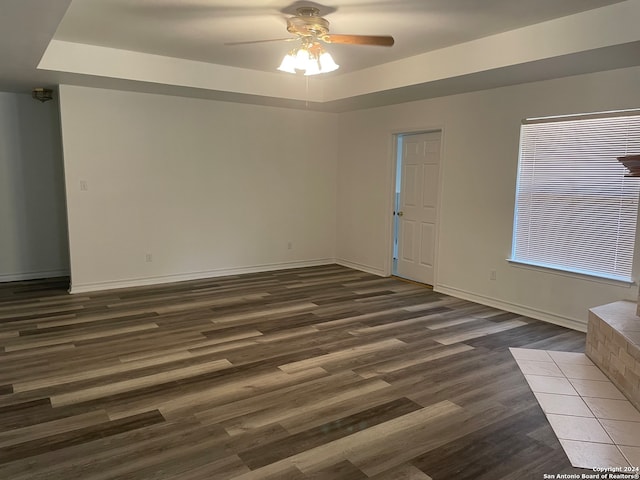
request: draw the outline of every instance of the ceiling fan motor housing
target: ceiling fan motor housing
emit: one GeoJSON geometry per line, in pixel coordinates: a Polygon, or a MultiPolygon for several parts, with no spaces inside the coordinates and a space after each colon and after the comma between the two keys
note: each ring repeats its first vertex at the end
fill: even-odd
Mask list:
{"type": "Polygon", "coordinates": [[[329,22],[324,18],[319,16],[319,9],[312,7],[303,7],[298,9],[298,16],[290,17],[287,21],[287,29],[290,33],[302,36],[309,36],[322,37],[328,34],[329,30],[329,22]]]}

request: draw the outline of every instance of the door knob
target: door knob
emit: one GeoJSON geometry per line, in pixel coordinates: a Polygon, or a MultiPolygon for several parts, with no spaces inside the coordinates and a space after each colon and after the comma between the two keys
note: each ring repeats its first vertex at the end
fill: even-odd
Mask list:
{"type": "Polygon", "coordinates": [[[397,215],[401,217],[403,216],[403,212],[402,211],[398,211],[400,212],[397,212],[397,215]]]}

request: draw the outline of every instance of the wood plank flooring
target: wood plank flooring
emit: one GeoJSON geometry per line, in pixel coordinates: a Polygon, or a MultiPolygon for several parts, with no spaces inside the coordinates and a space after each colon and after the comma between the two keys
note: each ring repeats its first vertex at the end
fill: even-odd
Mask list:
{"type": "Polygon", "coordinates": [[[583,351],[585,334],[435,293],[426,287],[333,265],[68,296],[64,280],[18,282],[0,285],[0,478],[15,480],[38,479],[174,479],[178,480],[223,479],[418,479],[541,479],[545,473],[584,473],[572,468],[507,347],[583,351]]]}

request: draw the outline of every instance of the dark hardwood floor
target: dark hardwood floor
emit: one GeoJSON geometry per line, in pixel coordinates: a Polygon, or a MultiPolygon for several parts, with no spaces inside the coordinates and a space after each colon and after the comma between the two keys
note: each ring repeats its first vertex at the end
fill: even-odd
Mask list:
{"type": "Polygon", "coordinates": [[[58,280],[21,282],[0,285],[0,479],[182,479],[435,479],[542,479],[544,473],[585,473],[572,468],[507,347],[511,346],[583,352],[585,334],[439,294],[427,288],[393,278],[381,278],[335,265],[68,296],[65,283],[58,280]]]}

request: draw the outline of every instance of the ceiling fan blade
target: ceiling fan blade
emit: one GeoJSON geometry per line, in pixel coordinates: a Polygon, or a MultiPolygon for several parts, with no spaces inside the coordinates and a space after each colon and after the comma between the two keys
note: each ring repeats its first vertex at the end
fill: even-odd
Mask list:
{"type": "Polygon", "coordinates": [[[229,46],[240,45],[253,44],[273,42],[286,41],[293,41],[298,40],[298,37],[287,37],[285,38],[272,39],[260,40],[249,41],[229,42],[225,42],[224,45],[229,46]]]}
{"type": "Polygon", "coordinates": [[[385,46],[391,47],[395,42],[393,36],[378,36],[356,35],[327,34],[321,39],[328,43],[362,45],[385,46]]]}

